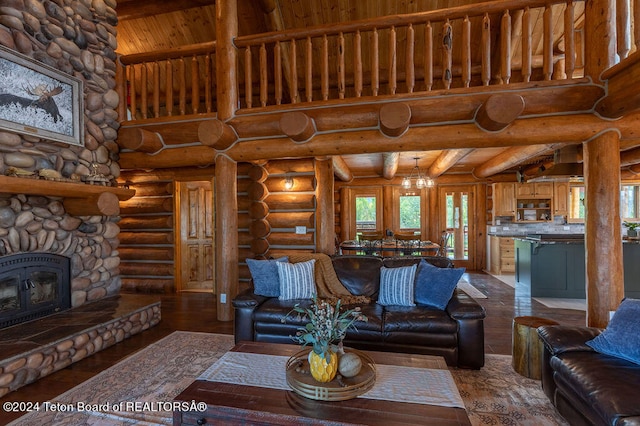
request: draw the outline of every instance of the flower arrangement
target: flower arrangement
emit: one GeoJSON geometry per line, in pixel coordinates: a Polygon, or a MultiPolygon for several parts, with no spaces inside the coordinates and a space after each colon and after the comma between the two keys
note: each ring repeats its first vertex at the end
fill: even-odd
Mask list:
{"type": "Polygon", "coordinates": [[[309,318],[309,321],[304,328],[300,328],[292,339],[296,342],[304,346],[309,345],[313,345],[313,352],[328,360],[330,357],[330,351],[336,352],[332,346],[339,346],[344,338],[348,329],[352,326],[355,330],[355,321],[368,321],[367,317],[362,313],[359,307],[341,312],[341,301],[339,298],[334,306],[327,300],[319,299],[314,294],[313,301],[310,307],[304,308],[296,304],[288,316],[294,312],[298,313],[298,319],[302,316],[309,318]]]}

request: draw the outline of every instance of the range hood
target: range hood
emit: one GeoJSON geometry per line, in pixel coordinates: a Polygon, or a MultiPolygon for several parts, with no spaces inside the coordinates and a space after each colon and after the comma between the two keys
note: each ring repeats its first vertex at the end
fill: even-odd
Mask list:
{"type": "Polygon", "coordinates": [[[548,168],[541,167],[541,171],[535,176],[527,180],[527,182],[565,181],[576,182],[584,182],[583,163],[578,161],[581,160],[581,145],[573,145],[559,149],[554,152],[554,164],[548,168]]]}

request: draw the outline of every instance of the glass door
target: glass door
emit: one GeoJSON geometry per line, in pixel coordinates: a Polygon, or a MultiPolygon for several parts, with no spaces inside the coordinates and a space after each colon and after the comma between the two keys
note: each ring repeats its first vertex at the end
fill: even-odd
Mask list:
{"type": "Polygon", "coordinates": [[[456,267],[465,267],[468,269],[473,269],[474,261],[474,250],[475,232],[473,224],[473,212],[475,209],[475,186],[460,185],[448,187],[444,186],[439,188],[440,222],[443,233],[446,232],[447,237],[442,241],[447,243],[444,252],[447,257],[455,262],[456,267]]]}

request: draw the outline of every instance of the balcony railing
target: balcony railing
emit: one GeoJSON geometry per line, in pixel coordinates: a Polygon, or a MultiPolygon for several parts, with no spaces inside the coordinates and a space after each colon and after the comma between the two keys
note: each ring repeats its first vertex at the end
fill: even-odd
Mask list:
{"type": "MultiPolygon", "coordinates": [[[[240,84],[240,110],[308,102],[426,93],[436,90],[566,79],[581,77],[584,46],[584,0],[508,0],[461,6],[456,8],[393,16],[279,32],[238,37],[235,41],[238,52],[238,80],[240,84]]],[[[118,76],[118,89],[123,100],[119,116],[132,120],[215,112],[215,41],[169,51],[123,56],[118,76]]],[[[630,16],[630,10],[619,12],[618,30],[630,34],[630,16]]],[[[618,37],[619,57],[625,57],[632,49],[630,37],[618,37]]]]}

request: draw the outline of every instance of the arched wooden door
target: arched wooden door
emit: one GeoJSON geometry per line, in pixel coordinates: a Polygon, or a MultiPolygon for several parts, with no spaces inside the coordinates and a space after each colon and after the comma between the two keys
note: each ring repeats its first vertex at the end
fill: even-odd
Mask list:
{"type": "Polygon", "coordinates": [[[176,287],[178,291],[215,292],[214,280],[215,276],[214,261],[214,245],[213,200],[212,181],[190,181],[188,182],[180,182],[176,185],[177,189],[176,198],[176,225],[180,228],[174,233],[180,236],[180,240],[176,245],[177,250],[176,263],[176,287]]]}

